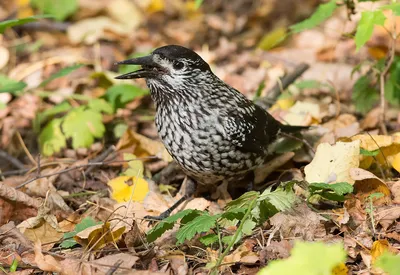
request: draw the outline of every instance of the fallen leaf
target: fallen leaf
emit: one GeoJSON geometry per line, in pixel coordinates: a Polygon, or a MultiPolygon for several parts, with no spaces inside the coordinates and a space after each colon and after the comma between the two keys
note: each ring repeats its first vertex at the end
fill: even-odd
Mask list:
{"type": "Polygon", "coordinates": [[[375,219],[378,223],[382,225],[383,230],[386,231],[396,220],[400,218],[400,206],[398,205],[389,205],[391,206],[386,206],[378,207],[374,212],[375,216],[374,214],[375,219]]]}
{"type": "Polygon", "coordinates": [[[127,130],[121,138],[116,146],[117,150],[131,150],[131,153],[135,154],[138,158],[153,156],[157,156],[166,161],[171,163],[172,158],[165,148],[161,142],[150,139],[131,130],[127,130]]]}
{"type": "Polygon", "coordinates": [[[112,198],[118,202],[122,202],[133,201],[142,202],[148,193],[149,191],[149,187],[147,181],[142,178],[133,176],[134,177],[126,176],[121,176],[111,180],[107,183],[112,189],[112,195],[111,193],[112,198]]]}
{"type": "Polygon", "coordinates": [[[371,194],[377,193],[381,193],[385,196],[378,198],[373,198],[373,204],[376,206],[382,205],[386,205],[391,203],[391,193],[389,189],[385,183],[380,179],[370,172],[360,168],[350,168],[350,174],[351,178],[355,181],[354,186],[354,192],[358,198],[360,198],[361,202],[364,204],[371,194]]]}
{"type": "Polygon", "coordinates": [[[78,243],[87,248],[91,249],[96,250],[100,249],[109,243],[114,244],[120,239],[126,228],[122,225],[115,225],[115,223],[106,222],[106,223],[90,227],[84,230],[79,232],[74,238],[78,243]]]}
{"type": "Polygon", "coordinates": [[[314,159],[305,168],[306,181],[310,183],[319,182],[329,183],[344,182],[351,184],[355,183],[354,182],[350,175],[350,169],[359,167],[360,141],[352,141],[354,142],[347,143],[339,142],[334,145],[331,145],[327,143],[323,143],[318,146],[314,159]]]}

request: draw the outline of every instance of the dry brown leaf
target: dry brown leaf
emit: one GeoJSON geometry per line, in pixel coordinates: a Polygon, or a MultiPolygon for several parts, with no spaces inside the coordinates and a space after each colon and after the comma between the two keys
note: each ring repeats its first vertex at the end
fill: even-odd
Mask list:
{"type": "Polygon", "coordinates": [[[359,199],[360,198],[361,202],[364,204],[371,194],[377,193],[381,193],[385,196],[378,198],[373,198],[373,204],[376,206],[382,205],[386,205],[391,203],[391,193],[389,189],[385,183],[380,179],[370,172],[360,168],[352,168],[350,171],[351,178],[355,181],[354,186],[354,191],[359,199]]]}
{"type": "Polygon", "coordinates": [[[246,239],[241,245],[230,254],[228,255],[224,258],[223,263],[225,263],[231,265],[240,262],[251,264],[255,264],[259,260],[259,256],[255,251],[254,253],[254,248],[258,245],[257,241],[254,239],[246,239]]]}
{"type": "Polygon", "coordinates": [[[168,255],[165,257],[164,258],[169,261],[171,268],[172,269],[174,274],[180,275],[184,275],[188,274],[188,269],[189,271],[188,265],[186,260],[185,255],[181,254],[179,255],[168,255]]]}
{"type": "Polygon", "coordinates": [[[57,272],[63,274],[63,270],[61,264],[53,257],[49,255],[43,255],[42,253],[41,244],[40,240],[37,240],[34,245],[35,261],[39,269],[49,272],[57,272]]]}
{"type": "MultiPolygon", "coordinates": [[[[0,46],[0,70],[5,67],[5,64],[6,66],[9,60],[10,54],[7,48],[6,48],[2,46],[0,46]]],[[[0,40],[1,42],[1,38],[0,40]]]]}
{"type": "Polygon", "coordinates": [[[400,205],[392,205],[388,206],[385,206],[379,207],[374,211],[374,215],[377,222],[382,225],[383,230],[386,231],[396,220],[400,218],[400,205]]]}
{"type": "Polygon", "coordinates": [[[324,219],[313,211],[305,204],[301,204],[290,210],[284,213],[282,212],[275,214],[270,220],[271,225],[277,228],[281,234],[285,238],[289,238],[293,237],[300,238],[304,240],[313,240],[319,236],[319,231],[324,232],[323,225],[319,222],[324,219]]]}
{"type": "Polygon", "coordinates": [[[122,222],[116,221],[111,221],[113,222],[108,222],[101,224],[89,227],[78,233],[74,237],[75,241],[83,246],[91,249],[96,250],[100,249],[109,243],[114,244],[120,239],[126,228],[122,222]]]}
{"type": "Polygon", "coordinates": [[[131,130],[127,130],[121,138],[116,146],[116,150],[124,150],[125,152],[130,149],[129,153],[132,153],[138,157],[157,156],[164,160],[169,162],[172,161],[172,158],[167,151],[164,146],[161,142],[150,139],[131,130]]]}

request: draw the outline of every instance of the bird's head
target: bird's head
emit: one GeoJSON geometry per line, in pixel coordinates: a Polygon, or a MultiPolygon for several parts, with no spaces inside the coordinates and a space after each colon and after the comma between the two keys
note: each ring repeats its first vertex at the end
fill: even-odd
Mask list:
{"type": "Polygon", "coordinates": [[[121,65],[141,65],[142,69],[115,77],[118,79],[130,79],[145,78],[150,88],[163,88],[172,87],[175,91],[192,85],[199,84],[211,73],[210,67],[198,54],[191,50],[181,46],[175,45],[169,45],[155,49],[150,55],[127,60],[117,63],[121,65]]]}

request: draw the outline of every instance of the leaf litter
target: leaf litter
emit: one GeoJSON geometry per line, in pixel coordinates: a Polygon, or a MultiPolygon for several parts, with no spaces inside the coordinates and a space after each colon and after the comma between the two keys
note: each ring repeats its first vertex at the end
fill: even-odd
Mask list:
{"type": "MultiPolygon", "coordinates": [[[[0,37],[0,77],[1,185],[0,192],[2,247],[1,255],[12,255],[21,269],[37,268],[44,272],[58,272],[62,274],[130,274],[206,274],[211,270],[223,273],[248,274],[289,274],[306,270],[336,274],[379,272],[393,268],[384,261],[399,252],[400,186],[397,179],[400,168],[399,134],[378,134],[379,108],[368,108],[373,98],[364,102],[366,106],[353,106],[350,102],[352,87],[363,71],[350,72],[358,61],[379,57],[390,39],[383,29],[380,14],[373,18],[379,26],[372,31],[367,49],[355,50],[366,37],[344,38],[341,34],[355,30],[355,23],[344,20],[346,15],[339,11],[318,19],[327,19],[324,28],[303,31],[285,40],[286,33],[271,17],[285,18],[287,27],[299,21],[280,3],[265,1],[258,7],[239,2],[229,7],[220,3],[202,3],[198,9],[192,2],[158,0],[140,1],[114,1],[68,0],[69,8],[53,11],[54,6],[41,7],[36,3],[36,9],[55,14],[51,32],[40,22],[38,29],[17,25],[23,21],[10,22],[16,29],[7,29],[0,37]],[[157,138],[153,118],[154,112],[144,82],[119,83],[113,79],[115,68],[111,64],[134,54],[147,52],[165,43],[187,45],[200,53],[222,79],[252,99],[257,89],[262,97],[275,85],[277,78],[292,70],[294,63],[307,62],[312,64],[300,81],[288,87],[269,111],[278,119],[289,124],[315,125],[305,137],[315,151],[315,156],[301,144],[284,141],[277,149],[281,155],[273,155],[257,173],[255,192],[232,194],[229,186],[207,191],[175,210],[169,218],[155,225],[149,225],[146,216],[160,214],[180,198],[181,175],[174,170],[171,157],[157,138]],[[9,247],[11,238],[21,249],[9,247]],[[364,107],[368,112],[362,118],[358,112],[364,107]]],[[[27,17],[34,14],[35,8],[18,1],[0,5],[0,15],[10,15],[15,10],[27,17]]],[[[398,113],[391,105],[387,110],[387,124],[398,130],[398,113]]],[[[293,13],[299,9],[311,15],[314,8],[313,0],[301,4],[293,3],[293,13]]],[[[320,8],[330,13],[336,8],[332,0],[320,8]]],[[[8,268],[12,265],[11,257],[2,257],[1,265],[8,268]]],[[[374,83],[360,83],[367,89],[373,88],[374,83]]],[[[307,26],[297,25],[296,30],[307,26]]]]}

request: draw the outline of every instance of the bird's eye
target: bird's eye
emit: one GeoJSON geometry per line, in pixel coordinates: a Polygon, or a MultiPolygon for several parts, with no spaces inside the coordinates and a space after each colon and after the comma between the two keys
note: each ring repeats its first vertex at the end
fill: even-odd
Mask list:
{"type": "Polygon", "coordinates": [[[184,63],[182,62],[177,61],[173,63],[173,68],[177,70],[179,70],[183,68],[184,67],[184,63]]]}

